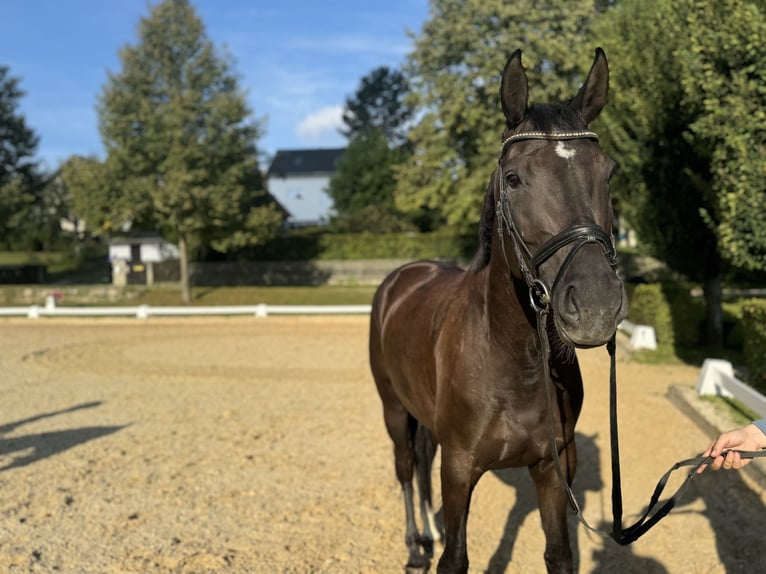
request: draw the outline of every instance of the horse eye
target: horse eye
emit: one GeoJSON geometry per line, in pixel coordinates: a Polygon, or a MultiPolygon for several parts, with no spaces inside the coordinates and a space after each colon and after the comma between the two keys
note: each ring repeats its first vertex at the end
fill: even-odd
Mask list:
{"type": "Polygon", "coordinates": [[[505,178],[507,184],[511,187],[516,187],[520,185],[521,181],[519,177],[515,172],[511,171],[506,174],[505,178]]]}

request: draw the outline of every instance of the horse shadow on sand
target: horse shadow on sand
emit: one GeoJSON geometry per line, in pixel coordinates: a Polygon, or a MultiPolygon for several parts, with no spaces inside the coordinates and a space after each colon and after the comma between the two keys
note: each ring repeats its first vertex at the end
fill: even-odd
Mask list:
{"type": "MultiPolygon", "coordinates": [[[[695,478],[668,520],[672,520],[673,513],[694,512],[701,513],[708,520],[715,535],[719,562],[728,574],[742,574],[766,570],[766,548],[763,544],[763,518],[765,509],[759,495],[746,485],[739,473],[733,471],[716,473],[708,472],[695,478]],[[683,508],[701,497],[706,509],[700,511],[683,508]]],[[[538,512],[535,487],[527,472],[521,468],[493,472],[502,482],[516,490],[515,502],[509,511],[501,539],[485,570],[486,574],[505,573],[512,560],[514,546],[521,526],[528,515],[538,512]]],[[[649,574],[668,574],[667,568],[656,559],[634,555],[631,546],[621,546],[606,538],[600,548],[593,551],[591,574],[604,574],[614,572],[649,574]]],[[[581,509],[585,512],[585,492],[601,492],[605,487],[601,479],[601,455],[593,437],[576,432],[578,451],[578,468],[572,489],[581,509]]],[[[579,535],[585,530],[577,527],[578,520],[570,513],[570,532],[576,572],[580,571],[579,535]]],[[[611,531],[611,517],[593,525],[604,531],[611,531]]],[[[609,493],[603,494],[607,500],[605,507],[610,508],[609,493]]],[[[630,523],[630,516],[626,516],[625,525],[630,523]]],[[[684,540],[677,540],[676,544],[684,544],[684,540]]]]}
{"type": "MultiPolygon", "coordinates": [[[[522,524],[529,514],[537,515],[538,509],[535,486],[525,469],[506,469],[493,472],[502,482],[516,490],[515,502],[509,511],[502,537],[485,570],[485,574],[503,574],[512,562],[514,545],[522,524]]],[[[578,432],[575,437],[578,449],[578,468],[572,488],[579,506],[586,515],[585,492],[600,492],[604,486],[601,479],[599,450],[594,440],[596,436],[588,436],[578,432]]],[[[594,551],[593,558],[597,565],[591,572],[596,573],[617,572],[640,572],[644,574],[667,574],[667,570],[654,559],[634,555],[629,547],[621,547],[609,540],[605,540],[603,550],[594,551]]],[[[580,572],[580,563],[579,536],[582,529],[577,528],[578,520],[570,512],[569,521],[570,539],[573,552],[575,572],[580,572]]],[[[595,525],[599,529],[609,529],[605,521],[595,525]]]]}
{"type": "Polygon", "coordinates": [[[13,432],[19,427],[42,420],[63,415],[80,410],[99,407],[103,402],[97,401],[76,405],[68,408],[41,414],[13,422],[0,425],[0,472],[29,465],[41,460],[58,454],[80,444],[109,435],[123,429],[127,425],[117,426],[96,426],[54,431],[50,431],[10,437],[4,436],[13,432]],[[6,458],[10,458],[9,462],[3,462],[6,458]]]}

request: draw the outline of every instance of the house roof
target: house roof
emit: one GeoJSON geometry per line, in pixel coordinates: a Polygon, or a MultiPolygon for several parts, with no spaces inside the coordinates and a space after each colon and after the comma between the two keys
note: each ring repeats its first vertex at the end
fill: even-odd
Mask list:
{"type": "Polygon", "coordinates": [[[278,150],[267,173],[268,177],[283,177],[298,174],[304,175],[334,173],[338,159],[342,156],[345,148],[325,149],[282,150],[278,150]]]}

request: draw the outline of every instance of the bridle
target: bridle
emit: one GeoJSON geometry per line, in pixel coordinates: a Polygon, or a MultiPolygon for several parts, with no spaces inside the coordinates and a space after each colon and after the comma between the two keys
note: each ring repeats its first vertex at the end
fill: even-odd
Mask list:
{"type": "MultiPolygon", "coordinates": [[[[713,457],[697,457],[677,462],[660,478],[644,514],[633,525],[623,528],[622,521],[623,510],[619,456],[616,389],[616,334],[605,344],[610,358],[610,442],[611,449],[613,522],[612,531],[608,533],[590,525],[585,519],[562,469],[556,442],[556,431],[553,414],[552,381],[550,374],[550,343],[547,330],[551,304],[551,294],[578,251],[587,244],[596,243],[601,247],[612,269],[617,269],[617,257],[613,236],[596,224],[578,224],[559,232],[547,241],[533,255],[513,221],[509,195],[500,165],[502,158],[510,145],[519,141],[536,140],[556,141],[582,139],[598,141],[597,133],[588,131],[548,132],[528,131],[514,134],[504,140],[498,163],[500,190],[496,211],[502,252],[510,275],[510,266],[504,244],[506,229],[511,239],[520,271],[529,289],[530,304],[537,316],[537,329],[542,351],[550,439],[551,455],[563,489],[567,495],[569,504],[579,521],[589,530],[602,536],[611,538],[620,545],[630,545],[668,514],[681,498],[700,468],[713,461],[713,457]],[[539,268],[562,248],[572,245],[549,288],[541,277],[539,268]],[[660,505],[659,499],[672,473],[684,466],[692,467],[683,483],[671,497],[660,505]]],[[[758,451],[738,451],[743,458],[766,457],[766,450],[758,451]]]]}
{"type": "MultiPolygon", "coordinates": [[[[500,190],[496,208],[501,245],[504,240],[504,228],[511,237],[519,268],[530,290],[530,302],[535,310],[550,304],[551,294],[576,254],[581,248],[590,243],[595,243],[600,245],[611,267],[616,270],[617,259],[613,236],[596,224],[581,224],[570,227],[558,233],[544,243],[534,256],[513,221],[509,195],[500,162],[509,146],[516,142],[530,140],[563,140],[586,139],[598,141],[597,133],[590,131],[549,132],[529,131],[515,134],[504,140],[498,163],[500,190]],[[561,249],[570,244],[574,244],[557,273],[551,285],[546,285],[540,274],[540,267],[561,249]]],[[[505,257],[505,248],[501,247],[505,257]]]]}

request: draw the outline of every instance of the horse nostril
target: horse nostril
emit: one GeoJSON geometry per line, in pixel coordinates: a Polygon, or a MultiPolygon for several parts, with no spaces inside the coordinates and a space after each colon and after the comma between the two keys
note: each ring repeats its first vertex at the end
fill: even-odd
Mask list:
{"type": "Polygon", "coordinates": [[[569,286],[566,291],[561,311],[569,320],[573,322],[578,320],[580,312],[576,297],[576,288],[573,286],[569,286]]]}

